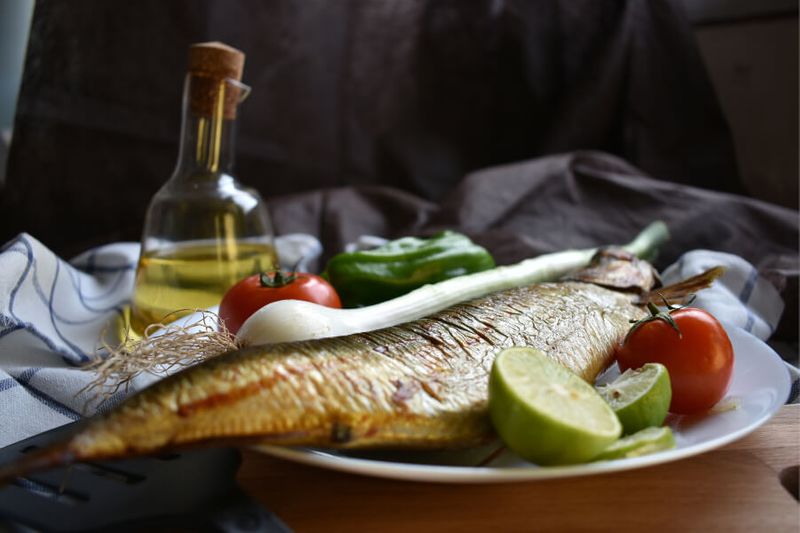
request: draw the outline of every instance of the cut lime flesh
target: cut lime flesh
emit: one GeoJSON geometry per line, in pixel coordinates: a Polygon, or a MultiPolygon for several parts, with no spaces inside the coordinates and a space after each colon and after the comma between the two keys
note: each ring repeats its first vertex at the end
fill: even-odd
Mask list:
{"type": "Polygon", "coordinates": [[[612,382],[597,388],[601,396],[606,400],[617,415],[623,427],[623,434],[628,435],[635,433],[648,427],[659,426],[663,423],[667,415],[672,395],[668,371],[663,365],[656,363],[648,363],[638,369],[629,369],[612,382]]]}
{"type": "Polygon", "coordinates": [[[621,424],[610,407],[588,383],[538,350],[525,347],[513,347],[501,351],[495,359],[489,381],[489,410],[495,429],[508,447],[526,460],[542,465],[569,464],[588,461],[617,440],[622,430],[621,424]]]}
{"type": "Polygon", "coordinates": [[[638,457],[665,450],[674,448],[676,444],[672,431],[669,427],[649,427],[631,435],[622,438],[613,443],[594,459],[597,460],[607,460],[638,457]]]}

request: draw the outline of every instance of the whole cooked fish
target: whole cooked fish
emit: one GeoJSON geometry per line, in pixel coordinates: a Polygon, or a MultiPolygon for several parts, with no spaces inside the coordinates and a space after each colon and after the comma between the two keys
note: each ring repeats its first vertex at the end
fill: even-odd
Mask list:
{"type": "MultiPolygon", "coordinates": [[[[32,468],[41,468],[72,461],[111,458],[158,452],[165,449],[223,441],[352,448],[375,447],[449,447],[477,444],[493,435],[487,411],[488,376],[495,354],[502,348],[517,345],[534,346],[590,382],[612,362],[615,344],[626,335],[631,321],[645,316],[635,295],[581,281],[540,284],[504,291],[458,305],[429,317],[398,326],[342,337],[268,345],[231,352],[169,377],[140,392],[109,413],[89,420],[69,440],[28,456],[0,474],[10,476],[32,468]]],[[[594,267],[578,277],[603,282],[603,272],[613,272],[612,283],[620,285],[619,261],[612,257],[613,267],[594,267]]],[[[681,290],[664,290],[667,295],[681,294],[681,290]]]]}

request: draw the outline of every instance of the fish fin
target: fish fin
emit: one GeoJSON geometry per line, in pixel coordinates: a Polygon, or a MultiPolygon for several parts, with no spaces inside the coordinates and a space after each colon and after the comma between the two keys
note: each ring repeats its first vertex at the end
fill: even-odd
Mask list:
{"type": "Polygon", "coordinates": [[[642,295],[646,294],[652,289],[661,285],[657,272],[651,264],[638,258],[633,254],[621,248],[608,247],[601,249],[593,256],[589,265],[567,276],[566,280],[590,283],[614,290],[636,293],[642,295]]]}
{"type": "Polygon", "coordinates": [[[668,305],[682,304],[686,303],[687,298],[701,290],[710,287],[715,280],[724,274],[725,270],[724,267],[718,266],[676,283],[653,290],[643,294],[640,298],[638,303],[642,304],[653,303],[657,305],[670,304],[668,305]]]}

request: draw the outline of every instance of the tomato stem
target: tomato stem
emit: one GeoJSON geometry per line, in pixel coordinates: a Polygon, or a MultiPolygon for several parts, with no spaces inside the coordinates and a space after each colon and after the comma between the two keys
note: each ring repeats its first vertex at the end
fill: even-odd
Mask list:
{"type": "Polygon", "coordinates": [[[302,261],[302,257],[294,266],[290,271],[284,271],[279,268],[274,270],[260,273],[260,283],[262,287],[271,288],[279,288],[290,284],[297,279],[297,269],[302,261]]]}
{"type": "Polygon", "coordinates": [[[279,288],[288,285],[297,278],[294,272],[283,272],[279,269],[274,271],[260,273],[260,283],[262,287],[271,288],[279,288]]]}
{"type": "Polygon", "coordinates": [[[639,320],[630,320],[633,325],[622,342],[625,344],[633,333],[644,324],[656,320],[662,320],[669,324],[678,334],[679,338],[683,338],[680,329],[671,314],[673,312],[686,307],[694,301],[696,295],[690,295],[689,301],[685,304],[681,305],[670,305],[665,298],[661,297],[668,310],[663,311],[656,305],[652,302],[647,302],[647,308],[651,315],[639,320]]]}

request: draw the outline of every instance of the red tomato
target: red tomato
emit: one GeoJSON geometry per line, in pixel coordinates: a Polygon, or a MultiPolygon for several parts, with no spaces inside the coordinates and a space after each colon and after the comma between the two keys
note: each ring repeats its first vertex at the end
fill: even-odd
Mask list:
{"type": "Polygon", "coordinates": [[[679,330],[680,334],[664,319],[649,320],[637,327],[617,350],[617,359],[621,370],[640,367],[649,362],[658,362],[667,367],[672,385],[672,401],[670,407],[671,412],[681,414],[699,413],[712,407],[723,397],[731,381],[734,359],[732,344],[721,324],[710,314],[700,309],[687,307],[676,310],[670,313],[679,330]]]}
{"type": "Polygon", "coordinates": [[[304,273],[283,273],[275,271],[267,273],[252,275],[242,280],[229,289],[224,296],[220,304],[219,314],[229,331],[235,334],[249,317],[263,306],[275,301],[288,299],[303,300],[335,308],[341,308],[341,303],[338,295],[333,287],[324,279],[316,275],[304,273]]]}

